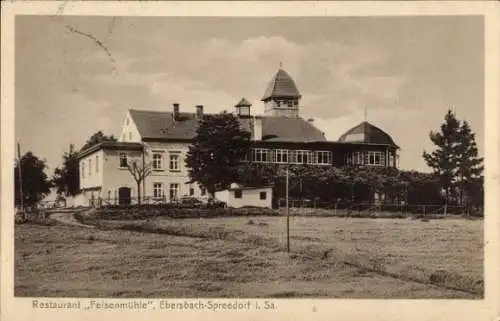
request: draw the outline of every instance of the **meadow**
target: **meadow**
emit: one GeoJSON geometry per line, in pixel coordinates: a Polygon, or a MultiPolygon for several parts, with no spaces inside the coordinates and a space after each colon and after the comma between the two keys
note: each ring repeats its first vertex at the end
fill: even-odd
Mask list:
{"type": "Polygon", "coordinates": [[[295,297],[352,298],[483,298],[483,220],[447,219],[431,220],[350,218],[290,217],[290,254],[286,250],[286,217],[259,216],[255,217],[232,217],[196,219],[174,219],[162,217],[145,220],[123,221],[88,220],[99,227],[94,229],[73,226],[24,224],[16,226],[16,242],[15,295],[20,296],[135,297],[295,297]]]}

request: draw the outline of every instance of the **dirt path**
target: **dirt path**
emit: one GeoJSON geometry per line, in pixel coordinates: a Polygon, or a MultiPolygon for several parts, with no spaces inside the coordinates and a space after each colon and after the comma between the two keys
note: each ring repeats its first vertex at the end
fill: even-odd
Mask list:
{"type": "Polygon", "coordinates": [[[93,226],[80,223],[74,216],[75,212],[65,212],[67,213],[61,212],[58,212],[50,214],[50,218],[51,218],[63,224],[68,225],[81,227],[88,228],[96,228],[93,226]]]}

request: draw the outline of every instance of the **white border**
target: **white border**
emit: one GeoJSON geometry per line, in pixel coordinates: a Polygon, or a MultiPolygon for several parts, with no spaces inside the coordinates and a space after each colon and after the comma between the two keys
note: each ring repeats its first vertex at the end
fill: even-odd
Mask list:
{"type": "Polygon", "coordinates": [[[90,317],[125,319],[133,319],[145,316],[134,312],[50,312],[31,310],[31,298],[13,298],[13,190],[14,128],[14,19],[17,14],[49,15],[60,14],[69,15],[120,16],[390,16],[413,15],[481,15],[485,17],[485,44],[486,48],[485,71],[485,153],[486,217],[484,222],[485,230],[485,300],[370,300],[327,299],[315,300],[305,299],[273,300],[281,306],[277,312],[231,312],[215,313],[150,311],[146,317],[152,320],[179,319],[190,319],[219,320],[226,317],[230,320],[238,317],[241,321],[265,318],[301,319],[306,318],[336,320],[399,320],[403,319],[422,320],[493,320],[500,315],[498,293],[500,288],[498,278],[499,273],[498,236],[500,230],[499,177],[499,94],[499,6],[497,2],[466,1],[378,2],[228,2],[106,2],[89,1],[85,2],[14,2],[2,2],[2,13],[1,28],[2,32],[1,91],[1,207],[1,277],[1,320],[45,319],[50,320],[84,320],[90,317]]]}

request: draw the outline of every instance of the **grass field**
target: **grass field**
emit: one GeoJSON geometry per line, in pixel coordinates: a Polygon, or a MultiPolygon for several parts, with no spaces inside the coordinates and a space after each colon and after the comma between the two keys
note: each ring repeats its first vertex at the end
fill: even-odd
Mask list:
{"type": "Polygon", "coordinates": [[[170,219],[160,218],[148,221],[101,221],[102,229],[90,229],[57,225],[49,226],[26,224],[16,226],[16,256],[15,293],[19,296],[164,297],[320,297],[343,298],[482,298],[482,221],[454,220],[433,220],[429,222],[399,219],[368,219],[293,217],[291,221],[291,254],[286,253],[285,217],[229,217],[209,219],[170,219]]]}

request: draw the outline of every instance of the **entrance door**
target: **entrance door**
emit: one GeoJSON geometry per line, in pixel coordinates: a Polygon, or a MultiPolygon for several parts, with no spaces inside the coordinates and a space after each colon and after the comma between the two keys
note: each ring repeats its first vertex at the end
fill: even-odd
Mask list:
{"type": "Polygon", "coordinates": [[[130,205],[131,203],[131,189],[127,187],[120,187],[118,190],[119,201],[119,205],[130,205]]]}

